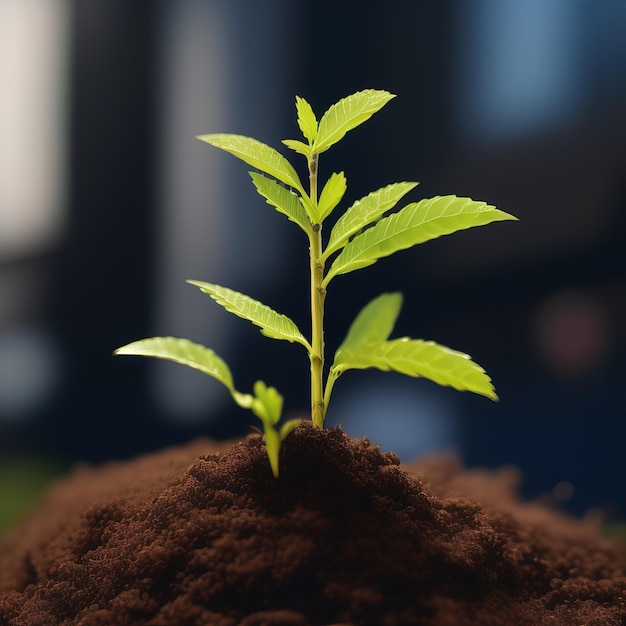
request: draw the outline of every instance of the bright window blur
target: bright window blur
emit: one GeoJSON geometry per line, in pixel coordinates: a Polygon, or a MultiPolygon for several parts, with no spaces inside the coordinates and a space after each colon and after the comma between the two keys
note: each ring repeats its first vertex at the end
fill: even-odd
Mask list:
{"type": "Polygon", "coordinates": [[[0,0],[0,421],[13,420],[27,415],[46,401],[58,380],[58,361],[53,342],[46,332],[39,327],[38,310],[45,277],[41,267],[29,267],[28,259],[40,257],[55,247],[63,231],[67,210],[67,111],[68,35],[70,20],[70,2],[63,0],[0,0]]]}
{"type": "Polygon", "coordinates": [[[583,88],[581,54],[580,10],[577,3],[566,0],[526,0],[519,2],[496,0],[476,0],[459,5],[457,30],[459,94],[456,104],[462,132],[473,141],[497,141],[544,129],[567,121],[578,109],[583,88]]]}
{"type": "MultiPolygon", "coordinates": [[[[267,7],[248,2],[243,12],[240,5],[202,0],[165,1],[160,4],[158,113],[159,117],[158,208],[159,213],[158,284],[154,333],[178,334],[205,344],[226,357],[233,342],[224,312],[206,302],[184,280],[192,278],[216,282],[246,291],[246,283],[258,289],[280,265],[280,238],[275,229],[271,213],[265,211],[239,162],[195,139],[196,135],[213,132],[229,132],[247,134],[271,141],[280,135],[277,116],[286,73],[281,69],[287,57],[287,42],[278,35],[288,20],[289,10],[284,0],[271,3],[274,8],[280,8],[280,19],[266,15],[267,7]],[[252,57],[258,67],[273,68],[273,72],[249,74],[247,61],[252,57]],[[261,254],[260,241],[274,251],[274,255],[261,254]]],[[[200,373],[159,361],[151,364],[154,397],[159,407],[176,420],[206,420],[207,414],[218,414],[218,406],[231,402],[221,386],[209,383],[200,373]]]]}
{"type": "Polygon", "coordinates": [[[69,2],[62,0],[0,0],[0,158],[0,260],[37,253],[57,239],[63,227],[66,187],[66,109],[65,104],[69,15],[69,2]]]}

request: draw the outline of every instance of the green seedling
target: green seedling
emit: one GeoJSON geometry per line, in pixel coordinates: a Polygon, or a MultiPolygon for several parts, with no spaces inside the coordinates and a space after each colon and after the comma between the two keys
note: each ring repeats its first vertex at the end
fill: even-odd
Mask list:
{"type": "MultiPolygon", "coordinates": [[[[304,185],[292,164],[277,150],[253,138],[232,134],[208,134],[197,137],[202,141],[230,153],[256,170],[249,173],[257,192],[272,206],[300,228],[309,240],[311,332],[308,340],[291,319],[250,297],[219,285],[198,281],[188,281],[230,312],[260,327],[262,334],[275,339],[298,343],[307,351],[310,362],[311,417],[314,425],[323,428],[333,388],[338,378],[347,370],[373,368],[429,379],[439,384],[497,399],[491,380],[484,370],[467,355],[430,341],[405,337],[389,339],[403,303],[401,293],[384,293],[373,300],[358,313],[327,372],[325,366],[324,321],[325,298],[330,284],[342,275],[367,267],[396,252],[463,229],[516,218],[486,203],[452,195],[435,197],[411,203],[392,212],[403,197],[418,185],[414,182],[396,182],[381,188],[354,202],[334,223],[327,238],[323,238],[323,225],[344,198],[347,187],[345,172],[333,172],[319,189],[319,156],[345,137],[347,132],[363,123],[396,96],[385,91],[368,89],[348,96],[330,107],[318,121],[309,102],[296,96],[297,123],[305,140],[283,140],[283,144],[306,159],[308,168],[308,189],[304,185]]],[[[184,364],[208,374],[225,385],[238,405],[250,409],[262,421],[271,470],[278,477],[280,447],[284,439],[301,421],[290,419],[279,428],[283,399],[276,389],[258,380],[251,395],[236,391],[230,370],[224,361],[211,350],[188,340],[170,337],[155,337],[134,342],[116,350],[115,354],[151,356],[184,364]]]]}

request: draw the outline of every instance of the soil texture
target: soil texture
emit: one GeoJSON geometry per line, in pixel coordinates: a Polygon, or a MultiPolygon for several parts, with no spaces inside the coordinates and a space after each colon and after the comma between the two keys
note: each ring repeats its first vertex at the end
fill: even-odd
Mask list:
{"type": "Polygon", "coordinates": [[[98,469],[81,468],[53,487],[39,509],[0,541],[0,625],[5,626],[315,626],[338,625],[371,626],[626,626],[626,554],[623,548],[600,537],[597,528],[538,505],[516,500],[514,472],[466,472],[451,460],[435,459],[400,468],[396,455],[383,453],[368,441],[351,439],[340,429],[319,431],[306,422],[284,442],[279,480],[272,476],[261,438],[256,435],[221,452],[208,440],[98,469]]]}

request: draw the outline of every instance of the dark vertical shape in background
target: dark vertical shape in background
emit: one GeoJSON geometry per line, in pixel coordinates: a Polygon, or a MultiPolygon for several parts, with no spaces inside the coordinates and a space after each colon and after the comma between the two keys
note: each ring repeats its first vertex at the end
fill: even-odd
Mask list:
{"type": "Polygon", "coordinates": [[[55,329],[66,356],[66,384],[58,397],[57,406],[45,420],[45,438],[67,457],[97,459],[100,454],[116,457],[134,449],[141,411],[137,411],[145,385],[138,375],[126,380],[112,355],[113,349],[145,328],[150,306],[153,229],[151,214],[153,134],[153,67],[154,3],[119,0],[78,0],[74,2],[70,103],[72,132],[69,236],[58,269],[52,304],[55,329]],[[123,398],[123,404],[111,403],[110,398],[123,398]]]}

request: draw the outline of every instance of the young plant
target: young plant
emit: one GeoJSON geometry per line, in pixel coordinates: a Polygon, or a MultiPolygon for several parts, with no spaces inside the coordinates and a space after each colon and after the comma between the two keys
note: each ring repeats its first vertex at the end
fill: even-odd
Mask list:
{"type": "MultiPolygon", "coordinates": [[[[403,303],[401,293],[383,293],[360,310],[326,373],[325,364],[324,325],[325,300],[329,284],[340,276],[366,267],[391,254],[456,231],[516,218],[485,203],[451,195],[434,197],[411,203],[390,214],[401,199],[419,183],[413,182],[396,182],[374,191],[350,205],[335,222],[327,239],[323,238],[323,226],[345,195],[347,187],[345,172],[335,172],[320,186],[319,171],[320,155],[342,139],[350,131],[369,119],[395,96],[385,91],[369,89],[348,96],[330,107],[319,121],[306,99],[296,96],[297,123],[305,140],[284,140],[283,144],[307,159],[308,187],[304,185],[292,164],[277,150],[250,137],[231,134],[210,134],[198,136],[200,140],[232,154],[256,170],[249,173],[257,192],[273,207],[297,225],[305,234],[309,241],[311,330],[308,340],[290,318],[247,296],[222,286],[200,281],[189,281],[230,312],[260,327],[262,334],[275,339],[299,343],[307,351],[310,362],[311,417],[314,425],[323,428],[333,388],[338,378],[347,370],[372,368],[425,378],[461,391],[469,391],[497,400],[493,385],[484,370],[467,355],[429,341],[407,338],[389,339],[403,303]]],[[[155,337],[134,342],[116,350],[115,354],[151,356],[184,364],[202,371],[223,383],[239,406],[251,409],[263,424],[267,451],[274,476],[279,474],[279,451],[283,440],[301,421],[292,419],[278,429],[283,399],[276,389],[258,380],[251,395],[236,391],[228,365],[211,350],[186,339],[155,337]]]]}

